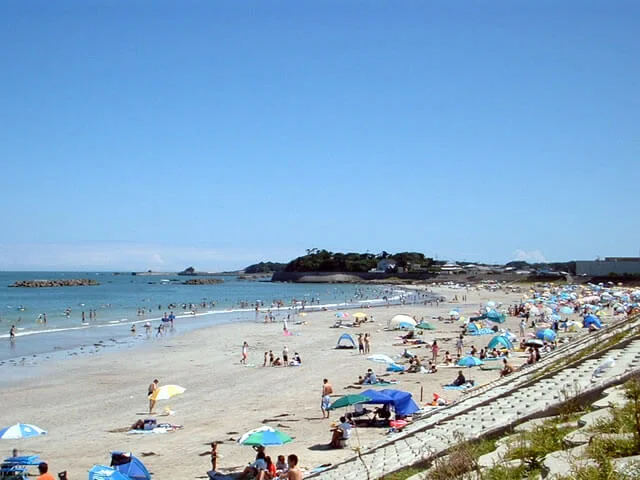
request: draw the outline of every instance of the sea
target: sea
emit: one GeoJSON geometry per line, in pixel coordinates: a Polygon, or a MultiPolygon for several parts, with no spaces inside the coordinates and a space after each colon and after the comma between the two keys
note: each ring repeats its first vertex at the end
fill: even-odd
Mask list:
{"type": "Polygon", "coordinates": [[[318,310],[339,311],[386,304],[423,302],[425,294],[388,285],[354,284],[310,284],[244,280],[234,276],[219,276],[221,283],[205,285],[184,285],[184,281],[193,277],[173,275],[148,276],[109,272],[0,272],[0,366],[36,363],[42,358],[53,359],[102,351],[108,347],[129,348],[146,343],[157,337],[157,330],[165,313],[173,312],[176,317],[173,327],[164,329],[163,335],[175,335],[222,323],[245,322],[263,322],[268,315],[275,321],[296,321],[303,312],[318,310]],[[92,279],[99,284],[91,286],[32,288],[10,287],[16,280],[45,280],[68,279],[92,279]],[[10,340],[9,331],[14,324],[17,331],[16,339],[10,340]],[[144,327],[146,321],[152,324],[151,334],[147,334],[144,327]]]}

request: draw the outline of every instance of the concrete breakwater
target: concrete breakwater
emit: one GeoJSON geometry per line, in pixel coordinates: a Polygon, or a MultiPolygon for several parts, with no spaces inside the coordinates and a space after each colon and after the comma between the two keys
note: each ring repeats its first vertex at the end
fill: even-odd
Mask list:
{"type": "Polygon", "coordinates": [[[44,279],[42,280],[19,280],[8,286],[10,287],[23,288],[37,288],[60,287],[94,286],[99,285],[99,283],[92,279],[44,279]]]}

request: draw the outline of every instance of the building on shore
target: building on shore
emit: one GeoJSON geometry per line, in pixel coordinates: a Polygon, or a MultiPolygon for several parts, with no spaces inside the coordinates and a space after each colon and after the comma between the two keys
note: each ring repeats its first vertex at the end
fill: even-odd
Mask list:
{"type": "Polygon", "coordinates": [[[587,261],[576,261],[576,274],[586,276],[607,276],[611,274],[620,275],[640,275],[640,257],[607,257],[603,260],[587,261]]]}

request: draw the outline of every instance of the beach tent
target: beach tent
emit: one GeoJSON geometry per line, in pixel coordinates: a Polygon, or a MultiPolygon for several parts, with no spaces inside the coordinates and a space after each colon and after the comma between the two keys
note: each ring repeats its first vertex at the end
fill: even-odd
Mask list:
{"type": "Polygon", "coordinates": [[[486,319],[497,323],[504,323],[506,319],[506,315],[502,314],[495,310],[491,310],[486,313],[486,319]]]}
{"type": "Polygon", "coordinates": [[[551,342],[555,341],[555,340],[557,336],[555,332],[551,329],[546,328],[548,329],[539,330],[536,334],[536,338],[546,341],[550,341],[551,342]]]}
{"type": "Polygon", "coordinates": [[[356,342],[352,335],[351,335],[347,333],[343,333],[339,338],[335,348],[338,349],[349,349],[356,348],[357,343],[356,342]]]}
{"type": "Polygon", "coordinates": [[[492,338],[488,345],[489,350],[495,348],[501,349],[505,348],[511,350],[513,349],[513,345],[511,341],[507,337],[503,335],[499,335],[492,338]]]}
{"type": "Polygon", "coordinates": [[[393,389],[386,389],[378,391],[376,390],[371,389],[361,392],[362,395],[370,398],[371,400],[362,403],[373,404],[391,405],[396,413],[396,415],[407,416],[405,415],[410,415],[420,410],[420,408],[412,398],[411,393],[393,389]]]}
{"type": "Polygon", "coordinates": [[[468,322],[470,323],[467,326],[467,333],[473,334],[478,332],[479,330],[479,329],[476,323],[472,322],[468,322]]]}
{"type": "Polygon", "coordinates": [[[112,451],[111,453],[112,457],[111,466],[117,470],[128,479],[135,480],[151,480],[151,476],[143,463],[130,452],[112,451]]]}
{"type": "Polygon", "coordinates": [[[387,395],[393,399],[393,407],[397,415],[405,416],[414,414],[420,410],[420,408],[412,398],[412,396],[409,392],[391,389],[385,389],[380,392],[387,395]]]}
{"type": "Polygon", "coordinates": [[[592,325],[599,329],[602,328],[602,324],[599,318],[595,315],[588,315],[586,316],[585,316],[583,321],[583,325],[586,329],[592,325]]]}
{"type": "Polygon", "coordinates": [[[408,315],[399,314],[394,316],[389,323],[389,328],[394,329],[412,329],[416,327],[416,322],[413,318],[408,315]]]}
{"type": "Polygon", "coordinates": [[[101,465],[95,465],[89,470],[88,479],[91,480],[131,480],[127,476],[121,473],[117,470],[113,468],[101,465]]]}

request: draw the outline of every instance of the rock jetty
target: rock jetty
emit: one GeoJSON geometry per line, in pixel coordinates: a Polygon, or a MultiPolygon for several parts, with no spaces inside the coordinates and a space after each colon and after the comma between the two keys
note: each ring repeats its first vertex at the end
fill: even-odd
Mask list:
{"type": "Polygon", "coordinates": [[[225,282],[221,279],[211,278],[199,278],[195,279],[190,279],[182,282],[183,285],[201,285],[220,284],[225,282]]]}
{"type": "Polygon", "coordinates": [[[91,279],[50,279],[48,280],[20,280],[8,286],[10,287],[23,288],[37,288],[60,287],[94,286],[100,284],[96,281],[91,279]]]}

